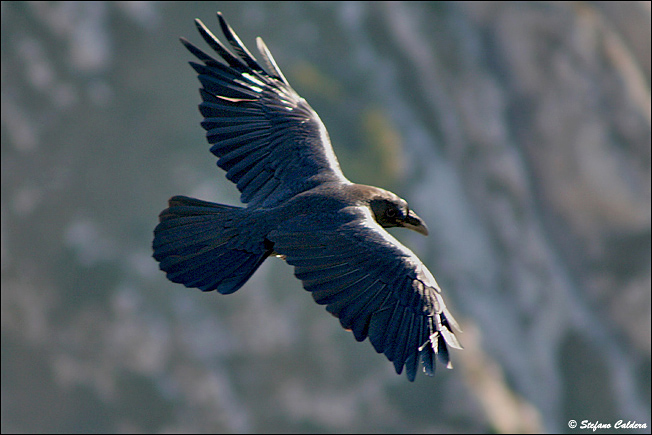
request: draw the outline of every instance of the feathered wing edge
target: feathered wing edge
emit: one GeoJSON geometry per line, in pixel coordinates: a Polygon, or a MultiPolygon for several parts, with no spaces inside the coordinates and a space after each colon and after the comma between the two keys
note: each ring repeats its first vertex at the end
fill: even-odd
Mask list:
{"type": "Polygon", "coordinates": [[[217,165],[227,172],[226,177],[235,184],[242,194],[240,200],[250,206],[275,204],[325,181],[347,181],[341,171],[323,124],[312,108],[291,88],[263,41],[258,38],[258,44],[266,70],[258,62],[228,25],[219,12],[218,17],[226,42],[221,43],[200,20],[194,21],[203,40],[219,55],[214,58],[182,37],[181,42],[200,62],[190,61],[202,85],[200,89],[202,101],[199,107],[204,119],[202,123],[212,154],[218,157],[217,165]]]}
{"type": "Polygon", "coordinates": [[[368,337],[375,350],[384,354],[392,362],[398,375],[405,369],[408,379],[414,382],[420,359],[427,375],[434,376],[437,358],[445,367],[452,368],[448,347],[461,348],[452,328],[460,329],[445,305],[439,289],[431,275],[412,253],[388,235],[383,235],[380,227],[372,229],[364,222],[354,220],[346,224],[334,216],[330,223],[324,216],[310,215],[296,218],[283,229],[276,230],[269,236],[274,242],[275,251],[286,256],[286,261],[295,267],[295,276],[301,280],[305,289],[310,292],[317,303],[326,306],[327,311],[339,318],[342,327],[352,331],[358,342],[368,337]],[[321,226],[316,232],[314,224],[321,226]]]}
{"type": "MultiPolygon", "coordinates": [[[[222,30],[227,40],[237,56],[233,55],[220,41],[204,24],[201,20],[196,19],[195,23],[200,34],[206,43],[222,57],[227,63],[232,68],[239,72],[245,72],[249,73],[252,71],[258,74],[282,81],[288,86],[290,86],[287,80],[280,70],[271,53],[261,38],[257,37],[257,46],[264,62],[270,72],[266,71],[249,51],[234,31],[228,24],[220,11],[217,15],[222,30]]],[[[184,46],[194,55],[202,61],[213,65],[220,62],[204,52],[186,39],[182,37],[180,39],[184,46]]]]}

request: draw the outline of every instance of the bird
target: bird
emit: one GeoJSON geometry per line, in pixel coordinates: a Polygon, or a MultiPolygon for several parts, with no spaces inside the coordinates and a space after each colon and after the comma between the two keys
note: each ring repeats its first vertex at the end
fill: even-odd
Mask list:
{"type": "Polygon", "coordinates": [[[452,369],[448,348],[462,348],[455,334],[460,328],[446,306],[437,281],[416,255],[387,232],[386,228],[403,227],[428,236],[427,226],[402,197],[382,188],[353,183],[344,176],[332,147],[327,130],[315,111],[289,84],[263,40],[259,36],[256,41],[262,64],[249,51],[219,11],[218,22],[231,51],[198,18],[194,21],[202,38],[221,60],[216,59],[182,37],[181,42],[198,61],[189,61],[200,82],[202,126],[218,166],[237,187],[243,206],[225,205],[183,196],[173,196],[159,216],[159,222],[154,231],[153,256],[170,281],[201,290],[230,294],[241,288],[268,257],[280,257],[294,268],[294,274],[318,304],[323,305],[358,342],[369,339],[376,352],[385,354],[399,376],[405,370],[408,380],[415,381],[420,362],[426,375],[434,376],[437,361],[452,369]]]}

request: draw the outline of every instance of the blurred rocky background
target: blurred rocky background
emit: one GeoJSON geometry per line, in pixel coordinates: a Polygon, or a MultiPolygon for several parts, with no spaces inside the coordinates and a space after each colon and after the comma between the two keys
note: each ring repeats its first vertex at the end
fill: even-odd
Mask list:
{"type": "Polygon", "coordinates": [[[1,2],[2,149],[1,157],[2,432],[399,432],[588,432],[569,429],[567,420],[645,424],[650,432],[651,310],[651,125],[650,92],[651,14],[649,2],[279,3],[270,1],[225,3],[59,2],[1,2]],[[441,283],[451,310],[462,323],[464,351],[453,352],[454,370],[440,369],[434,379],[421,375],[413,385],[367,342],[359,343],[301,288],[290,267],[278,259],[269,259],[244,288],[230,296],[204,293],[168,282],[151,257],[152,231],[168,197],[178,193],[238,205],[238,193],[216,166],[200,127],[198,82],[178,37],[183,35],[204,47],[192,21],[199,17],[218,33],[215,12],[220,9],[253,52],[255,37],[262,35],[291,84],[309,101],[326,123],[345,174],[353,181],[384,186],[406,197],[432,230],[430,236],[392,232],[419,255],[441,283]]]}

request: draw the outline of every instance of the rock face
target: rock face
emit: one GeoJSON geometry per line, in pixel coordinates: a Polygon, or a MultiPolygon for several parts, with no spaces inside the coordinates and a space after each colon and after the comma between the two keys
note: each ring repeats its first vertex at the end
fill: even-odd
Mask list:
{"type": "Polygon", "coordinates": [[[292,85],[313,105],[328,128],[345,174],[353,181],[386,186],[407,199],[432,230],[428,239],[393,231],[420,256],[436,276],[465,332],[460,337],[466,350],[452,354],[455,369],[410,384],[367,344],[357,344],[298,284],[283,261],[268,261],[244,289],[230,296],[202,294],[168,283],[150,256],[151,231],[168,196],[182,194],[236,204],[238,196],[213,163],[199,125],[197,83],[176,36],[194,37],[193,17],[210,23],[215,5],[47,4],[2,3],[2,431],[15,431],[276,431],[515,432],[564,431],[570,419],[613,424],[620,420],[650,425],[651,309],[651,211],[650,5],[644,2],[552,3],[505,2],[439,3],[226,4],[222,10],[245,43],[253,49],[255,36],[262,35],[292,85]]]}

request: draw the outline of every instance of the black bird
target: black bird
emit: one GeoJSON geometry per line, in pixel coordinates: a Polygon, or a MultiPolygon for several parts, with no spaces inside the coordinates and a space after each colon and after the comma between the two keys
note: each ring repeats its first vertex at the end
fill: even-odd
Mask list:
{"type": "Polygon", "coordinates": [[[212,153],[218,157],[217,164],[240,191],[245,208],[213,203],[182,196],[171,197],[168,208],[159,215],[160,222],[154,231],[153,256],[171,281],[206,291],[216,290],[223,294],[233,293],[245,283],[267,257],[277,254],[293,266],[295,275],[318,303],[324,305],[359,342],[368,337],[377,352],[386,354],[399,375],[405,367],[409,381],[414,380],[420,358],[427,375],[435,374],[435,354],[446,367],[451,368],[448,347],[461,348],[451,327],[460,328],[446,307],[436,280],[415,254],[392,237],[384,228],[403,227],[428,235],[424,222],[408,207],[407,202],[391,192],[375,187],[351,183],[342,173],[325,127],[315,111],[290,86],[261,38],[256,39],[265,69],[250,53],[219,12],[220,27],[233,52],[229,51],[199,20],[194,21],[205,42],[225,61],[218,61],[181,37],[181,43],[202,62],[190,62],[202,85],[200,110],[212,153]]]}

